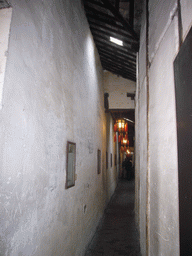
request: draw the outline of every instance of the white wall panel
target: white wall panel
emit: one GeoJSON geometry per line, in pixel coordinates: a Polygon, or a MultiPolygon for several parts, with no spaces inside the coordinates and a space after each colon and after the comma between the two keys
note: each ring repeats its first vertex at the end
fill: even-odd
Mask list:
{"type": "MultiPolygon", "coordinates": [[[[23,1],[11,0],[13,10],[3,97],[3,107],[0,113],[0,155],[1,185],[0,192],[2,209],[0,218],[1,234],[0,255],[79,255],[83,255],[86,246],[90,240],[103,213],[104,208],[115,188],[116,180],[113,170],[109,171],[107,177],[105,166],[106,138],[106,119],[104,109],[103,73],[98,54],[93,41],[83,9],[79,0],[71,1],[23,1]],[[68,140],[76,143],[76,170],[77,178],[75,186],[66,190],[65,186],[66,174],[66,144],[68,140]],[[100,148],[102,155],[102,171],[100,175],[97,174],[97,152],[100,148]],[[82,211],[86,204],[86,212],[82,211]]],[[[107,143],[114,139],[111,132],[107,143]]],[[[114,151],[112,143],[110,149],[114,151]]]]}
{"type": "Polygon", "coordinates": [[[178,207],[178,180],[177,157],[176,117],[174,81],[173,68],[173,63],[175,55],[177,38],[175,38],[175,27],[177,24],[174,20],[167,31],[156,54],[153,62],[150,68],[149,79],[150,77],[149,84],[150,89],[149,94],[150,106],[149,104],[150,118],[150,130],[149,134],[150,148],[150,249],[151,255],[179,255],[179,230],[178,207]]]}
{"type": "Polygon", "coordinates": [[[127,97],[127,93],[132,93],[134,94],[136,89],[136,85],[135,82],[132,81],[113,74],[109,72],[104,72],[104,89],[106,93],[109,93],[109,99],[108,97],[109,103],[109,109],[134,109],[135,105],[134,104],[134,100],[130,100],[132,99],[129,97],[127,97]]]}
{"type": "Polygon", "coordinates": [[[184,39],[189,31],[189,30],[192,25],[192,1],[190,0],[181,0],[181,11],[182,15],[181,16],[182,20],[183,32],[183,39],[184,39]]]}
{"type": "Polygon", "coordinates": [[[149,45],[150,43],[149,52],[149,61],[151,62],[154,57],[155,53],[156,52],[163,37],[171,23],[173,15],[174,15],[177,8],[177,0],[168,0],[170,1],[164,0],[161,1],[157,0],[149,0],[149,45]]]}

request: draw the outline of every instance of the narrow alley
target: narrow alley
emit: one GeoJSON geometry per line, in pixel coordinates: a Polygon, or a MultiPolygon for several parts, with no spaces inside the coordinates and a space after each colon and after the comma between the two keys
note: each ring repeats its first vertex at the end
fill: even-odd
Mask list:
{"type": "Polygon", "coordinates": [[[0,256],[154,256],[192,256],[192,248],[192,85],[192,0],[25,0],[0,0],[0,243],[0,256]],[[134,169],[134,179],[130,181],[119,177],[129,178],[128,167],[134,169]]]}
{"type": "Polygon", "coordinates": [[[139,240],[139,236],[136,227],[135,223],[134,204],[134,180],[130,181],[126,180],[120,180],[114,193],[105,211],[104,217],[100,223],[94,236],[86,252],[85,256],[98,256],[102,255],[111,256],[117,256],[121,255],[126,256],[140,256],[139,240]]]}

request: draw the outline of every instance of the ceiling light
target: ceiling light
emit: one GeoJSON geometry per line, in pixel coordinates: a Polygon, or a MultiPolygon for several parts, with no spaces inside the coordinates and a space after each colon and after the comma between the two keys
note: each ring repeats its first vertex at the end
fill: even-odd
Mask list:
{"type": "Polygon", "coordinates": [[[123,41],[120,40],[113,37],[110,37],[110,41],[121,46],[123,46],[123,41]]]}
{"type": "Polygon", "coordinates": [[[125,118],[124,119],[132,123],[134,123],[132,120],[125,118]]]}

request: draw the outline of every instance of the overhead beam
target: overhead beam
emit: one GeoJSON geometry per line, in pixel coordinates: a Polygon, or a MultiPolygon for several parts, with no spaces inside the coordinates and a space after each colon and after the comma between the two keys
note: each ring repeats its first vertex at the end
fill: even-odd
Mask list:
{"type": "Polygon", "coordinates": [[[115,4],[115,8],[116,8],[118,12],[119,10],[119,4],[120,0],[116,0],[115,4]]]}
{"type": "Polygon", "coordinates": [[[91,21],[95,23],[96,24],[106,26],[106,25],[114,28],[121,32],[126,34],[126,35],[129,39],[136,40],[131,36],[130,32],[127,31],[123,26],[116,24],[114,19],[109,19],[110,17],[105,15],[99,16],[99,20],[98,17],[97,12],[96,14],[88,12],[90,11],[88,10],[86,10],[86,15],[89,21],[91,21]]]}
{"type": "Polygon", "coordinates": [[[124,67],[128,69],[134,73],[136,74],[136,69],[135,65],[134,67],[129,64],[125,61],[117,57],[116,59],[114,55],[110,56],[110,54],[106,54],[105,52],[99,51],[100,56],[114,62],[119,63],[124,67]]]}
{"type": "Polygon", "coordinates": [[[99,29],[99,26],[97,29],[95,26],[91,26],[91,29],[92,33],[98,36],[100,36],[106,39],[107,40],[109,40],[110,36],[112,36],[118,39],[122,40],[124,45],[122,46],[125,48],[127,48],[135,52],[137,52],[138,47],[139,47],[138,43],[134,43],[129,41],[126,37],[122,36],[117,33],[114,33],[107,29],[108,30],[99,29]]]}
{"type": "Polygon", "coordinates": [[[136,65],[126,60],[126,58],[123,58],[116,55],[108,52],[102,49],[98,49],[99,55],[100,55],[104,57],[109,58],[115,62],[115,61],[120,62],[127,66],[130,69],[135,72],[136,72],[136,65]]]}
{"type": "Polygon", "coordinates": [[[117,67],[117,65],[115,66],[110,63],[112,62],[106,62],[106,61],[101,59],[102,66],[110,68],[113,68],[114,71],[116,71],[116,73],[121,75],[124,74],[124,76],[128,77],[126,76],[128,76],[133,79],[135,80],[135,76],[136,78],[135,74],[131,74],[133,73],[128,70],[120,68],[122,67],[117,67]]]}
{"type": "Polygon", "coordinates": [[[108,41],[112,44],[114,44],[115,47],[116,45],[116,44],[110,41],[110,38],[111,36],[120,40],[123,42],[123,46],[120,47],[128,49],[131,51],[135,51],[132,47],[132,43],[128,41],[121,37],[117,37],[113,35],[106,31],[99,30],[94,28],[91,28],[91,33],[92,31],[93,36],[96,36],[101,38],[107,41],[105,42],[109,42],[108,41]]]}
{"type": "Polygon", "coordinates": [[[108,0],[101,0],[102,2],[105,6],[105,7],[109,9],[112,13],[122,24],[131,34],[135,39],[135,40],[139,41],[139,39],[136,33],[133,29],[126,21],[123,17],[116,9],[108,0]]]}
{"type": "Polygon", "coordinates": [[[101,62],[106,64],[107,66],[107,64],[111,66],[112,68],[113,66],[116,70],[120,70],[122,72],[132,75],[134,78],[136,74],[131,70],[130,70],[121,64],[119,63],[115,63],[114,65],[114,61],[110,61],[109,59],[103,58],[101,55],[101,62]]]}
{"type": "Polygon", "coordinates": [[[112,73],[120,76],[126,79],[128,79],[132,81],[136,82],[136,78],[132,78],[134,77],[127,75],[129,74],[125,74],[121,72],[117,72],[117,71],[110,67],[103,66],[103,68],[112,73]]]}
{"type": "Polygon", "coordinates": [[[125,37],[131,41],[132,42],[136,41],[130,36],[131,35],[126,33],[128,32],[123,30],[125,28],[121,28],[117,26],[113,26],[112,28],[111,24],[107,24],[109,25],[107,26],[106,22],[105,22],[100,19],[99,21],[89,16],[88,18],[90,26],[93,27],[98,27],[102,29],[104,29],[112,33],[117,34],[123,37],[125,37]]]}
{"type": "Polygon", "coordinates": [[[133,28],[134,22],[134,0],[129,0],[129,23],[132,28],[133,28]]]}
{"type": "Polygon", "coordinates": [[[101,54],[100,59],[107,62],[107,63],[111,63],[115,66],[114,67],[120,68],[124,70],[126,70],[130,73],[131,72],[135,77],[136,73],[135,70],[134,70],[130,68],[125,65],[124,64],[124,63],[116,61],[118,62],[115,63],[113,59],[109,58],[105,58],[107,57],[102,55],[101,54]],[[114,62],[115,64],[113,64],[114,62]]]}
{"type": "Polygon", "coordinates": [[[136,81],[136,77],[133,75],[125,71],[120,70],[115,68],[114,66],[110,65],[107,63],[103,62],[102,64],[103,68],[111,72],[117,74],[115,75],[119,75],[125,78],[130,79],[133,81],[136,81]]]}
{"type": "Polygon", "coordinates": [[[106,45],[107,48],[108,46],[112,47],[112,50],[116,50],[115,49],[125,54],[129,54],[129,57],[132,57],[135,62],[136,60],[136,56],[132,50],[131,52],[131,49],[120,47],[122,46],[116,45],[115,44],[96,35],[94,35],[94,39],[97,43],[97,41],[101,42],[106,45]]]}
{"type": "MultiPolygon", "coordinates": [[[[114,18],[114,14],[113,16],[108,14],[105,12],[100,11],[88,5],[87,4],[86,2],[84,6],[86,11],[87,13],[88,11],[88,13],[93,15],[96,16],[97,19],[101,17],[102,18],[103,16],[105,20],[109,21],[111,25],[116,24],[117,21],[115,17],[114,18]]],[[[122,24],[122,28],[124,28],[123,26],[122,24]]]]}
{"type": "Polygon", "coordinates": [[[106,44],[101,41],[98,41],[96,38],[95,41],[96,45],[99,50],[101,49],[102,51],[106,51],[110,54],[114,54],[126,59],[128,62],[136,65],[136,56],[130,56],[129,53],[121,51],[122,50],[116,49],[112,46],[106,44]]]}

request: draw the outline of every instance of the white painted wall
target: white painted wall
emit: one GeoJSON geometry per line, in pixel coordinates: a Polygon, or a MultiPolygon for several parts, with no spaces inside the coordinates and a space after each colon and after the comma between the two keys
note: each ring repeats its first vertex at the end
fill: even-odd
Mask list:
{"type": "Polygon", "coordinates": [[[109,109],[134,109],[135,107],[135,101],[133,100],[129,97],[127,97],[127,93],[131,93],[135,94],[136,88],[136,84],[135,82],[116,75],[111,73],[107,71],[105,71],[104,74],[104,91],[109,94],[109,99],[108,97],[109,105],[109,109]]]}
{"type": "Polygon", "coordinates": [[[108,168],[106,171],[106,172],[108,176],[108,185],[107,183],[108,189],[108,198],[110,198],[111,197],[116,186],[118,175],[118,166],[115,166],[115,155],[116,155],[118,159],[118,150],[116,147],[118,143],[119,142],[113,142],[115,141],[110,138],[113,138],[114,134],[114,122],[111,116],[111,114],[107,113],[106,115],[107,119],[106,134],[107,142],[107,146],[106,151],[108,154],[108,168]],[[112,166],[111,163],[111,155],[112,157],[112,166]]]}
{"type": "Polygon", "coordinates": [[[4,8],[0,9],[0,110],[2,107],[2,102],[3,86],[4,82],[5,72],[7,57],[8,44],[9,38],[10,26],[12,14],[12,8],[4,8]]]}
{"type": "MultiPolygon", "coordinates": [[[[135,111],[135,150],[136,154],[135,165],[135,209],[136,219],[139,227],[140,239],[140,245],[141,251],[143,256],[146,255],[146,212],[147,208],[146,206],[147,200],[146,196],[147,196],[146,186],[147,172],[147,99],[146,76],[146,64],[145,66],[146,58],[146,34],[142,33],[140,37],[140,50],[138,55],[137,76],[138,77],[137,82],[136,98],[135,111]]],[[[145,16],[145,8],[143,11],[143,15],[141,27],[141,31],[146,31],[146,23],[144,18],[145,16]]]]}
{"type": "MultiPolygon", "coordinates": [[[[142,194],[146,192],[146,173],[149,172],[149,225],[148,223],[149,231],[149,255],[179,255],[179,225],[178,202],[178,178],[177,155],[176,118],[174,81],[173,66],[173,62],[178,52],[178,31],[177,0],[165,1],[155,1],[149,0],[149,59],[150,63],[149,76],[149,152],[147,152],[146,142],[147,114],[147,95],[145,83],[146,75],[146,57],[143,51],[146,48],[145,29],[141,29],[141,41],[139,54],[138,75],[138,81],[136,99],[136,181],[137,188],[136,196],[136,208],[139,215],[137,219],[139,223],[140,231],[142,255],[146,255],[146,243],[147,236],[142,234],[146,234],[146,207],[143,202],[147,197],[142,194]],[[148,167],[147,164],[147,154],[149,158],[148,167]]],[[[183,40],[192,24],[192,8],[191,1],[181,0],[181,4],[183,28],[183,40]]],[[[145,28],[146,19],[142,23],[143,28],[145,28]]]]}
{"type": "Polygon", "coordinates": [[[93,235],[98,222],[102,216],[104,208],[116,186],[116,176],[114,167],[106,171],[105,166],[106,147],[113,154],[114,146],[112,132],[108,134],[106,140],[106,126],[112,126],[111,117],[105,116],[104,109],[103,71],[100,62],[85,16],[80,0],[51,1],[28,1],[10,0],[13,10],[10,31],[10,37],[5,75],[3,99],[3,107],[0,113],[0,194],[1,198],[0,235],[0,255],[51,255],[83,255],[85,248],[93,235]],[[77,178],[75,186],[69,189],[65,190],[66,170],[66,144],[68,140],[76,143],[77,150],[76,163],[76,170],[77,178]],[[97,149],[102,151],[102,171],[100,175],[97,174],[97,149]],[[87,210],[83,213],[84,204],[87,210]]]}

